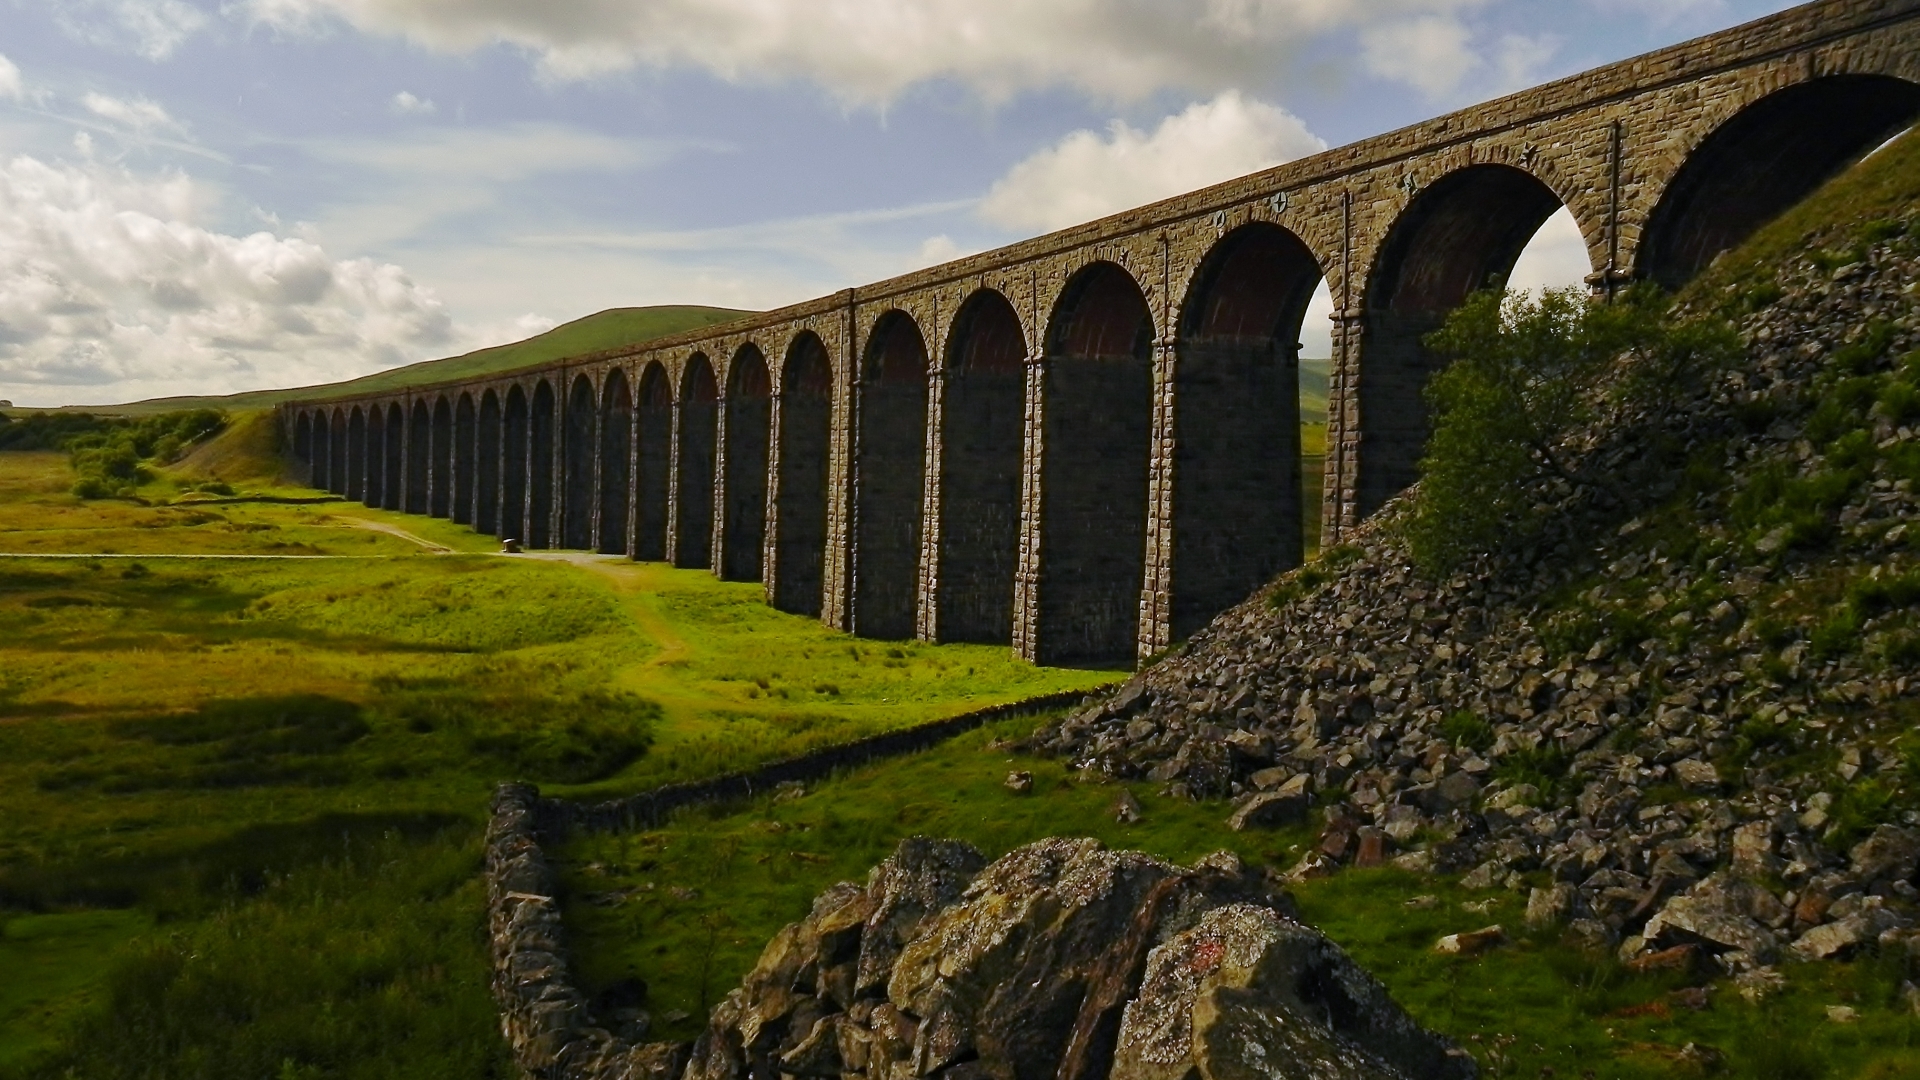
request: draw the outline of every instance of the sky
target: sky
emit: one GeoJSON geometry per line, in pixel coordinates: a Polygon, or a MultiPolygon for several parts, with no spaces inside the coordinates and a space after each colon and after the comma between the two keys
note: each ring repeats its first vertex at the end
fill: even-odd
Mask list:
{"type": "MultiPolygon", "coordinates": [[[[606,307],[682,303],[765,309],[863,284],[1257,170],[1789,7],[1778,0],[0,0],[0,397],[22,405],[102,404],[179,393],[219,393],[329,381],[524,337],[606,307]]],[[[1589,270],[1568,217],[1546,224],[1512,276],[1523,287],[1574,284],[1589,270]]],[[[1326,340],[1323,302],[1302,335],[1309,356],[1326,340]]]]}

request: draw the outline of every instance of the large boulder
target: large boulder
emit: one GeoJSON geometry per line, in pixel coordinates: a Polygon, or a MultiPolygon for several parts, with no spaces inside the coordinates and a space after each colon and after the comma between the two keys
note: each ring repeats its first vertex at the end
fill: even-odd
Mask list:
{"type": "Polygon", "coordinates": [[[777,933],[745,980],[714,1011],[686,1069],[685,1080],[779,1080],[783,1077],[982,1080],[1105,1080],[1109,1075],[1246,1076],[1353,1078],[1470,1077],[1472,1060],[1419,1028],[1336,945],[1295,920],[1290,899],[1224,853],[1182,868],[1139,853],[1109,851],[1093,840],[1055,838],[1019,849],[990,864],[963,843],[907,840],[861,884],[840,883],[819,896],[807,918],[777,933]]]}

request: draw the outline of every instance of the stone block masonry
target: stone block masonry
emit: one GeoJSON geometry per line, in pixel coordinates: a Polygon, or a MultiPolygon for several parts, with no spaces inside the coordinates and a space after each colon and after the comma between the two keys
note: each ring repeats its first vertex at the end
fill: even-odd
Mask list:
{"type": "Polygon", "coordinates": [[[1439,363],[1420,340],[1472,291],[1504,276],[1541,223],[1564,205],[1581,227],[1598,296],[1643,279],[1674,287],[1920,115],[1920,0],[1820,0],[1764,19],[1082,226],[725,325],[488,378],[282,406],[289,443],[316,486],[375,505],[443,516],[539,547],[570,544],[761,580],[772,604],[868,636],[1002,642],[1032,661],[1125,662],[1157,653],[1301,558],[1306,545],[1294,387],[1306,300],[1324,279],[1336,303],[1320,542],[1331,545],[1413,480],[1429,427],[1421,390],[1439,363]],[[741,363],[762,363],[766,377],[736,378],[741,363]],[[640,388],[625,412],[616,383],[640,388]],[[625,470],[601,459],[631,454],[625,470]]]}

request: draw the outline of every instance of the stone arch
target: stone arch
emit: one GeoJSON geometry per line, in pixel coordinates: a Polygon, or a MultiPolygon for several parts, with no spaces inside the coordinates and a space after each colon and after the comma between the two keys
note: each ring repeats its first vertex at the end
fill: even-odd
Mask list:
{"type": "Polygon", "coordinates": [[[596,463],[598,421],[595,390],[591,378],[583,373],[575,377],[568,392],[564,413],[561,468],[562,474],[562,535],[559,547],[584,550],[595,546],[593,537],[597,490],[596,463]]]}
{"type": "Polygon", "coordinates": [[[813,331],[803,331],[790,342],[783,364],[779,389],[778,462],[773,603],[778,610],[818,617],[823,606],[828,513],[833,374],[831,358],[822,340],[813,331]]]}
{"type": "Polygon", "coordinates": [[[528,515],[530,428],[530,411],[528,397],[522,386],[515,383],[507,393],[503,421],[503,474],[499,534],[502,539],[529,540],[528,515]]]}
{"type": "Polygon", "coordinates": [[[730,581],[762,581],[772,409],[772,383],[761,349],[750,343],[740,346],[730,362],[726,400],[724,514],[722,528],[721,576],[730,581]]]}
{"type": "Polygon", "coordinates": [[[1299,415],[1299,338],[1308,304],[1323,276],[1320,261],[1296,233],[1261,221],[1230,231],[1206,254],[1194,274],[1176,332],[1170,624],[1173,639],[1186,638],[1276,574],[1301,563],[1305,549],[1299,415]]]}
{"type": "Polygon", "coordinates": [[[1049,317],[1042,385],[1040,534],[1035,658],[1048,664],[1133,660],[1138,637],[1140,592],[1144,581],[1152,430],[1154,321],[1143,291],[1127,269],[1104,260],[1082,268],[1067,282],[1049,317]]]}
{"type": "Polygon", "coordinates": [[[501,492],[502,415],[499,396],[493,388],[488,388],[482,393],[476,425],[475,446],[475,513],[473,525],[476,532],[499,536],[501,531],[501,492]]]}
{"type": "Polygon", "coordinates": [[[328,482],[325,489],[337,495],[345,495],[347,488],[348,445],[346,412],[341,408],[337,407],[332,410],[328,427],[328,482]]]}
{"type": "Polygon", "coordinates": [[[528,477],[528,546],[536,548],[554,548],[553,522],[555,507],[555,439],[558,418],[556,396],[552,383],[544,378],[536,382],[529,406],[528,477]]]}
{"type": "Polygon", "coordinates": [[[385,505],[388,443],[386,409],[376,404],[369,408],[366,427],[366,470],[364,504],[369,507],[378,508],[385,505]]]}
{"type": "Polygon", "coordinates": [[[1423,393],[1426,381],[1444,362],[1421,341],[1474,291],[1502,281],[1539,228],[1564,205],[1548,184],[1525,170],[1502,164],[1478,164],[1452,171],[1419,193],[1389,227],[1366,283],[1365,320],[1358,376],[1359,441],[1356,492],[1358,516],[1368,516],[1414,481],[1430,429],[1423,393]]]}
{"type": "Polygon", "coordinates": [[[359,405],[354,405],[349,412],[346,433],[346,475],[343,494],[349,499],[358,501],[364,498],[364,484],[366,460],[366,429],[364,412],[359,405]]]}
{"type": "Polygon", "coordinates": [[[426,497],[429,480],[429,449],[431,441],[431,416],[425,400],[414,400],[408,415],[408,423],[405,442],[406,458],[406,469],[402,495],[404,512],[425,515],[429,506],[426,497]]]}
{"type": "Polygon", "coordinates": [[[929,354],[921,330],[911,315],[895,308],[880,315],[869,334],[860,373],[858,406],[859,440],[855,478],[856,522],[852,590],[852,629],[861,636],[885,639],[906,639],[915,635],[921,531],[923,522],[929,354]]]}
{"type": "Polygon", "coordinates": [[[663,561],[666,557],[671,489],[673,399],[670,377],[661,362],[651,361],[644,367],[639,381],[637,504],[634,558],[645,561],[663,561]]]}
{"type": "Polygon", "coordinates": [[[945,378],[941,408],[939,513],[940,521],[935,623],[939,640],[1005,644],[1012,639],[1014,581],[1018,566],[1022,454],[1024,442],[1026,334],[1017,313],[1005,294],[983,287],[967,297],[955,315],[943,355],[945,378]]]}
{"type": "Polygon", "coordinates": [[[400,403],[392,402],[388,405],[384,436],[383,458],[382,509],[399,510],[402,506],[405,469],[406,415],[400,403]]]}
{"type": "Polygon", "coordinates": [[[606,375],[600,404],[599,481],[597,516],[597,549],[604,554],[629,554],[631,457],[634,413],[632,396],[624,370],[614,366],[606,375]]]}
{"type": "Polygon", "coordinates": [[[456,523],[471,525],[474,519],[475,471],[477,460],[477,419],[472,392],[461,392],[454,410],[453,443],[451,458],[452,473],[450,519],[456,523]]]}
{"type": "Polygon", "coordinates": [[[1671,289],[1681,286],[1726,251],[1920,117],[1920,85],[1887,75],[1846,74],[1822,77],[1774,91],[1750,103],[1712,129],[1692,149],[1664,189],[1649,218],[1635,262],[1636,275],[1671,289]]]}
{"type": "Polygon", "coordinates": [[[450,516],[451,506],[453,431],[453,412],[448,398],[441,394],[435,402],[432,415],[428,491],[429,514],[444,519],[450,516]]]}
{"type": "Polygon", "coordinates": [[[679,400],[677,491],[675,497],[676,516],[675,565],[684,568],[710,568],[713,560],[712,544],[718,416],[718,387],[712,363],[704,353],[695,353],[682,371],[679,400]]]}

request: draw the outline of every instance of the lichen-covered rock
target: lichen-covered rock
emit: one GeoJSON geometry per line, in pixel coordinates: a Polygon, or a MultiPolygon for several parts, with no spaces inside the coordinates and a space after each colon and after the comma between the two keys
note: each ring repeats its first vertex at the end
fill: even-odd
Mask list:
{"type": "Polygon", "coordinates": [[[1126,1017],[1157,1024],[1139,996],[1143,974],[1213,950],[1188,932],[1231,936],[1263,919],[1264,953],[1208,985],[1206,1003],[1182,1005],[1195,1034],[1180,1070],[1199,1068],[1204,1076],[1248,1075],[1227,1056],[1248,1045],[1238,1034],[1271,999],[1295,1011],[1261,1020],[1265,1051],[1278,1055],[1263,1075],[1317,1077],[1471,1076],[1471,1059],[1450,1057],[1446,1043],[1421,1031],[1336,946],[1294,920],[1291,901],[1224,852],[1184,868],[1138,853],[1109,851],[1094,840],[1054,838],[1020,848],[990,864],[963,843],[909,839],[862,884],[842,883],[821,894],[807,918],[778,933],[740,986],[716,1008],[688,1063],[684,1080],[779,1080],[783,1077],[868,1077],[885,1080],[940,1076],[954,1080],[1106,1080],[1126,1017]],[[1405,1071],[1408,1062],[1439,1062],[1451,1072],[1405,1071]]]}
{"type": "Polygon", "coordinates": [[[1322,935],[1265,907],[1233,905],[1208,911],[1195,926],[1152,950],[1137,997],[1126,1006],[1110,1080],[1242,1080],[1253,1077],[1341,1080],[1448,1080],[1475,1076],[1475,1065],[1463,1052],[1420,1028],[1392,1001],[1383,987],[1322,935]]]}

